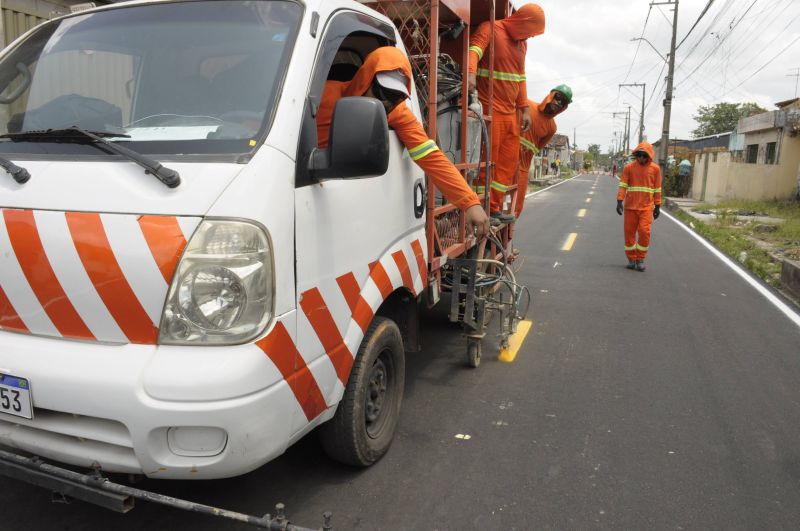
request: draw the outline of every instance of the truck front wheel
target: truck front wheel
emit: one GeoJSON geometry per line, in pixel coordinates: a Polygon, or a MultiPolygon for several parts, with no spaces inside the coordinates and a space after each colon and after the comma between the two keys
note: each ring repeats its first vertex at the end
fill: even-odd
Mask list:
{"type": "Polygon", "coordinates": [[[390,319],[375,316],[361,343],[342,399],[333,418],[320,427],[320,439],[327,454],[335,460],[351,465],[366,467],[378,461],[389,449],[399,417],[404,385],[404,353],[402,339],[398,326],[390,319]]]}

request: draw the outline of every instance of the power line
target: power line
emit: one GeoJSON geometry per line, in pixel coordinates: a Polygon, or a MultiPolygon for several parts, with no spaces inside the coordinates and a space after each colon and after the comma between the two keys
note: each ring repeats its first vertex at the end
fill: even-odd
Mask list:
{"type": "MultiPolygon", "coordinates": [[[[628,71],[622,83],[626,82],[629,76],[637,57],[641,44],[642,40],[639,40],[634,56],[628,71]]],[[[649,20],[650,15],[652,11],[652,5],[650,5],[643,27],[640,37],[641,38],[643,37],[649,20]]]]}
{"type": "Polygon", "coordinates": [[[713,4],[714,0],[709,0],[705,7],[695,22],[684,37],[676,47],[676,51],[689,36],[707,12],[712,4],[713,4]]]}
{"type": "MultiPolygon", "coordinates": [[[[758,69],[736,86],[731,91],[736,89],[742,85],[747,81],[753,77],[765,68],[781,55],[793,45],[800,40],[800,35],[784,48],[758,69]]],[[[722,95],[724,96],[728,94],[727,93],[722,95]]]]}

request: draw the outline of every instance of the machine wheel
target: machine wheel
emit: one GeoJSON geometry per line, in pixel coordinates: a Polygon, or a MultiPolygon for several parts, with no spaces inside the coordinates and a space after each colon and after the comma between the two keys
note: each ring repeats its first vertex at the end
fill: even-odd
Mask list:
{"type": "Polygon", "coordinates": [[[320,439],[327,454],[335,460],[355,466],[367,467],[377,461],[389,450],[399,417],[404,387],[404,352],[401,334],[397,325],[390,319],[378,316],[374,318],[362,341],[348,380],[343,397],[333,418],[320,427],[320,439]]]}
{"type": "Polygon", "coordinates": [[[481,359],[482,343],[480,340],[476,340],[468,339],[467,348],[467,362],[470,367],[475,368],[479,367],[481,359]]]}

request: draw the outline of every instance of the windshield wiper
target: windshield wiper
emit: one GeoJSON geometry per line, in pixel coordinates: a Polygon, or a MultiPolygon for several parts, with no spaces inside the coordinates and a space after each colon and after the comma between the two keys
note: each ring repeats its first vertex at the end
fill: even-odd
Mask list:
{"type": "MultiPolygon", "coordinates": [[[[130,135],[105,131],[90,131],[74,126],[63,129],[51,129],[39,131],[30,131],[0,135],[0,138],[8,138],[12,140],[26,140],[35,141],[48,139],[69,138],[83,138],[92,140],[91,145],[101,144],[111,150],[144,168],[146,173],[151,173],[168,187],[173,188],[177,187],[181,182],[179,172],[165,167],[158,162],[125,147],[109,141],[104,137],[121,137],[126,138],[130,135]]],[[[9,170],[13,175],[13,171],[9,170]]]]}
{"type": "Polygon", "coordinates": [[[0,166],[8,172],[14,179],[17,183],[22,184],[26,183],[31,177],[29,172],[25,168],[18,166],[12,162],[4,158],[0,157],[0,166]]]}

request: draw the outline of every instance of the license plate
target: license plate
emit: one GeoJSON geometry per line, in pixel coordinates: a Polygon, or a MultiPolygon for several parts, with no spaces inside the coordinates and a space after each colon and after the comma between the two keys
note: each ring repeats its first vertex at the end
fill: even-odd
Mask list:
{"type": "Polygon", "coordinates": [[[29,380],[20,377],[9,375],[0,375],[0,412],[29,419],[32,419],[32,414],[30,384],[29,380]]]}

